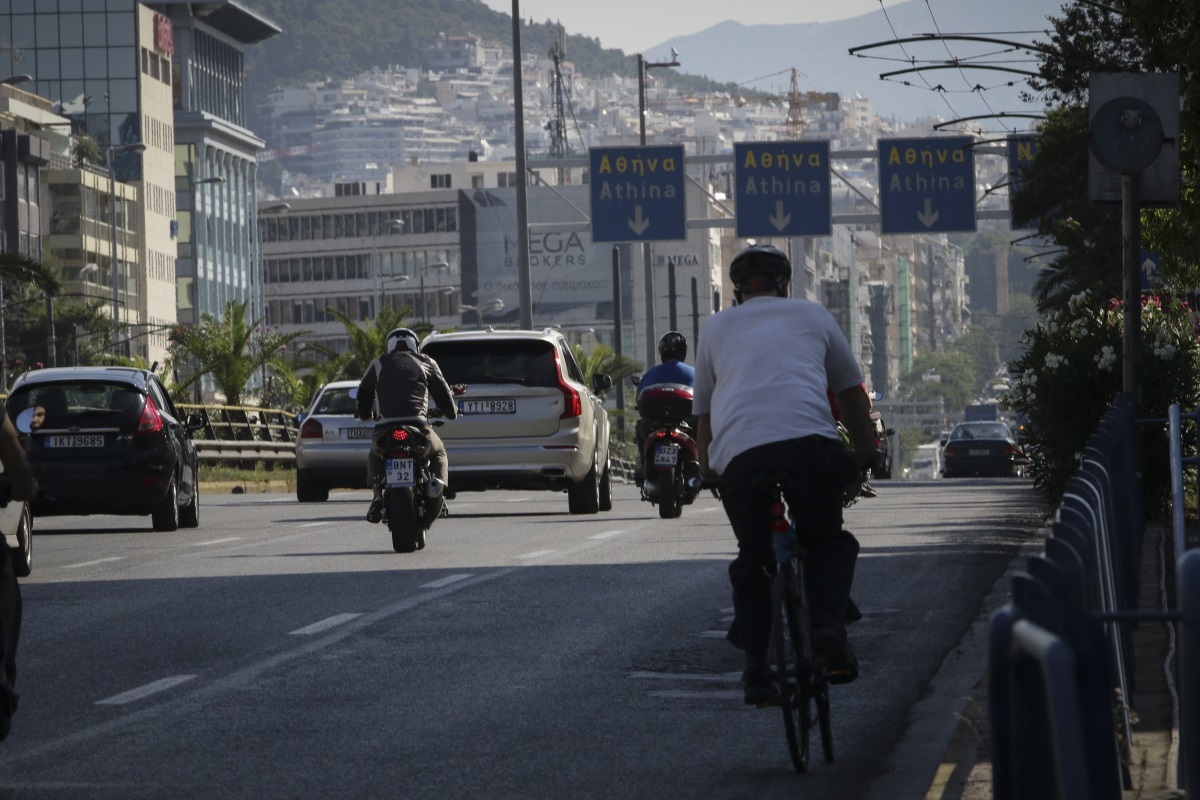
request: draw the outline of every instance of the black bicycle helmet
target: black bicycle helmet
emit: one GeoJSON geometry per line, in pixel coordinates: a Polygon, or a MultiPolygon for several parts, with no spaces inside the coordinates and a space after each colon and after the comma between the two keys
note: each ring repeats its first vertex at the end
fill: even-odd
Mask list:
{"type": "Polygon", "coordinates": [[[779,249],[771,245],[754,244],[745,248],[736,255],[730,265],[730,279],[738,291],[749,293],[772,290],[781,291],[792,276],[792,265],[787,256],[779,249]]]}
{"type": "Polygon", "coordinates": [[[686,359],[687,351],[687,340],[682,334],[676,331],[669,331],[662,336],[658,344],[658,351],[661,361],[676,360],[682,361],[686,359]]]}
{"type": "Polygon", "coordinates": [[[414,353],[418,352],[419,338],[415,332],[407,328],[394,328],[388,335],[385,342],[385,353],[390,353],[400,348],[402,348],[414,353]]]}

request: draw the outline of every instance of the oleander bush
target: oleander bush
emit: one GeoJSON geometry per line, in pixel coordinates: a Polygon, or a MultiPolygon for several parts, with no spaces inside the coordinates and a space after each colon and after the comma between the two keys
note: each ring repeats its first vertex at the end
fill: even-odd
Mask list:
{"type": "MultiPolygon", "coordinates": [[[[1102,300],[1086,290],[1071,297],[1065,310],[1051,311],[1038,325],[1022,334],[1026,352],[1008,365],[1015,378],[1011,389],[1001,399],[1007,407],[1026,416],[1025,449],[1030,457],[1028,471],[1038,489],[1056,506],[1079,464],[1084,447],[1123,386],[1123,302],[1118,299],[1102,300]]],[[[1151,295],[1142,297],[1139,419],[1165,419],[1171,403],[1178,403],[1184,413],[1195,410],[1200,400],[1200,344],[1195,321],[1186,303],[1170,295],[1151,295]]],[[[1171,492],[1167,425],[1163,423],[1138,425],[1142,437],[1143,489],[1146,513],[1153,516],[1169,511],[1171,492]]],[[[1194,435],[1184,437],[1185,449],[1196,439],[1194,435]]]]}

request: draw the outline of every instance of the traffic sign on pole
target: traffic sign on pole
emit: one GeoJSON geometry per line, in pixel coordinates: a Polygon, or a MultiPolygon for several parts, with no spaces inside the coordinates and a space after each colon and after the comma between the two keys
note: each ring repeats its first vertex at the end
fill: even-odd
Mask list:
{"type": "Polygon", "coordinates": [[[974,153],[971,149],[975,141],[972,137],[947,137],[908,139],[880,139],[879,146],[881,233],[892,234],[972,231],[976,230],[974,153]]]}
{"type": "Polygon", "coordinates": [[[592,238],[594,242],[621,242],[679,240],[686,239],[687,222],[685,190],[684,147],[680,146],[653,146],[594,148],[590,151],[592,238]]]}
{"type": "Polygon", "coordinates": [[[747,142],[734,145],[736,216],[736,234],[740,238],[779,236],[826,236],[832,232],[832,207],[830,186],[829,141],[747,142]]]}

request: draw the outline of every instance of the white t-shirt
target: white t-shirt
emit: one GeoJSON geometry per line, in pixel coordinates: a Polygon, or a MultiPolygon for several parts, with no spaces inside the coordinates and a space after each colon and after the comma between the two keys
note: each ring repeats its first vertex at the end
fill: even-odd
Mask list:
{"type": "Polygon", "coordinates": [[[811,300],[762,296],[710,316],[701,327],[695,370],[693,414],[710,414],[713,439],[709,449],[709,467],[720,474],[736,455],[757,446],[812,435],[839,438],[826,390],[843,391],[863,383],[862,373],[839,326],[825,307],[811,300]]]}

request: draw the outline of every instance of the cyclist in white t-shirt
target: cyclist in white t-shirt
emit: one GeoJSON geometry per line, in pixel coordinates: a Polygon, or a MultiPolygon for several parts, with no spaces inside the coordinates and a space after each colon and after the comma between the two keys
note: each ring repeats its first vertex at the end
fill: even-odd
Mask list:
{"type": "Polygon", "coordinates": [[[794,476],[786,497],[808,551],[805,564],[815,647],[828,663],[833,683],[848,683],[858,676],[857,658],[846,639],[846,613],[858,549],[856,537],[842,529],[843,490],[873,458],[874,442],[862,373],[839,326],[827,309],[815,302],[787,297],[793,269],[787,255],[770,245],[753,245],[741,251],[729,265],[738,304],[709,317],[702,327],[696,360],[693,411],[697,416],[702,474],[719,476],[719,493],[738,542],[738,554],[728,569],[733,589],[734,621],[727,638],[746,653],[743,681],[746,704],[760,705],[778,698],[778,688],[770,679],[767,656],[771,625],[770,574],[774,565],[766,491],[751,485],[753,475],[783,470],[794,476]],[[832,388],[855,450],[849,451],[839,437],[826,390],[832,388]]]}

